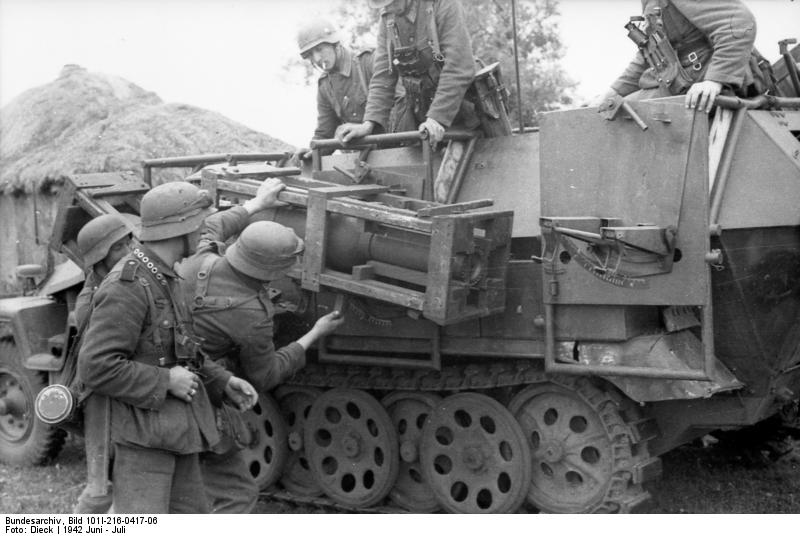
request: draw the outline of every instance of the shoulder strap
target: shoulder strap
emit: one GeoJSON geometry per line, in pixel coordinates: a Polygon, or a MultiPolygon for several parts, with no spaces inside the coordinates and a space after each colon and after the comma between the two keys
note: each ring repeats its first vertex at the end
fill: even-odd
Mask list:
{"type": "Polygon", "coordinates": [[[427,17],[427,25],[428,35],[434,61],[439,62],[443,62],[445,58],[441,51],[434,9],[434,0],[423,0],[427,5],[424,10],[421,10],[425,17],[427,17]]]}

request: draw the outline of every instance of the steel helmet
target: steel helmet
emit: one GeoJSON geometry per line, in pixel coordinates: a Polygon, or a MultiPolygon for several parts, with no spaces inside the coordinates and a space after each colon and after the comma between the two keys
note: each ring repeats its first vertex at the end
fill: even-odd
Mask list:
{"type": "Polygon", "coordinates": [[[233,245],[226,250],[225,257],[235,269],[253,278],[264,281],[270,281],[284,276],[295,263],[298,257],[304,251],[304,241],[296,235],[292,229],[271,221],[258,221],[247,226],[233,245]]]}
{"type": "Polygon", "coordinates": [[[368,3],[371,8],[376,9],[380,9],[385,7],[392,3],[395,0],[368,0],[368,3]]]}
{"type": "Polygon", "coordinates": [[[83,260],[84,268],[88,270],[107,256],[111,247],[118,241],[132,233],[132,230],[119,214],[103,214],[93,219],[83,226],[79,232],[77,238],[78,249],[83,260]]]}
{"type": "Polygon", "coordinates": [[[217,210],[212,207],[213,202],[207,191],[201,190],[193,184],[183,181],[178,181],[161,184],[152,189],[143,196],[140,209],[142,229],[140,235],[140,241],[156,241],[181,236],[197,230],[202,224],[205,218],[217,210]]]}
{"type": "Polygon", "coordinates": [[[336,44],[341,41],[339,34],[335,26],[328,21],[323,19],[317,19],[306,24],[298,31],[297,38],[298,45],[301,57],[305,58],[312,49],[321,43],[336,44]]]}

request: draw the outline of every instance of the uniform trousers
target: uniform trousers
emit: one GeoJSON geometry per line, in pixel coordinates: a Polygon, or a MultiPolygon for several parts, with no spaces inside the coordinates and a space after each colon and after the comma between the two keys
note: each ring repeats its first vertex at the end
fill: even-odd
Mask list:
{"type": "Polygon", "coordinates": [[[233,449],[222,454],[206,452],[201,455],[201,461],[202,477],[211,506],[212,513],[227,514],[250,513],[257,503],[259,489],[247,466],[241,450],[233,449]]]}
{"type": "Polygon", "coordinates": [[[177,454],[162,450],[136,447],[115,443],[114,448],[113,489],[113,508],[115,513],[209,513],[208,500],[203,487],[198,454],[177,454]]]}

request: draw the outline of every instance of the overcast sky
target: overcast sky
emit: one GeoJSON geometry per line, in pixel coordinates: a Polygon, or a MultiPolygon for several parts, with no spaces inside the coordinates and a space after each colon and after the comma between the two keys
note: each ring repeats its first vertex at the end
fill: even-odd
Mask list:
{"type": "MultiPolygon", "coordinates": [[[[314,90],[285,79],[281,69],[290,55],[296,54],[295,32],[301,21],[326,13],[332,3],[328,0],[0,0],[0,105],[4,105],[26,89],[54,81],[64,64],[77,64],[89,70],[117,75],[159,95],[165,101],[186,103],[216,111],[246,125],[294,144],[306,144],[315,124],[314,90]]],[[[562,0],[560,26],[567,53],[563,64],[572,78],[579,82],[578,98],[587,99],[603,91],[633,55],[633,47],[621,26],[641,9],[639,0],[562,0]]],[[[777,39],[800,36],[800,0],[746,0],[758,20],[758,48],[771,60],[777,59],[777,39]]],[[[473,0],[463,0],[468,9],[473,0]]]]}

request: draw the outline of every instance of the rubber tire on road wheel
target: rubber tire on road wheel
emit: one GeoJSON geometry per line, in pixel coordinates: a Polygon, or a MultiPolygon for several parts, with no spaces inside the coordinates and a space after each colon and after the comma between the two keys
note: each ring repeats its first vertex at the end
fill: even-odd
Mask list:
{"type": "Polygon", "coordinates": [[[27,369],[22,366],[22,360],[18,350],[13,341],[7,339],[0,342],[0,393],[13,391],[22,397],[22,406],[5,415],[0,415],[0,461],[13,465],[33,465],[42,464],[56,457],[62,448],[66,434],[63,430],[43,423],[35,416],[33,408],[36,395],[46,384],[44,373],[27,369]]]}

